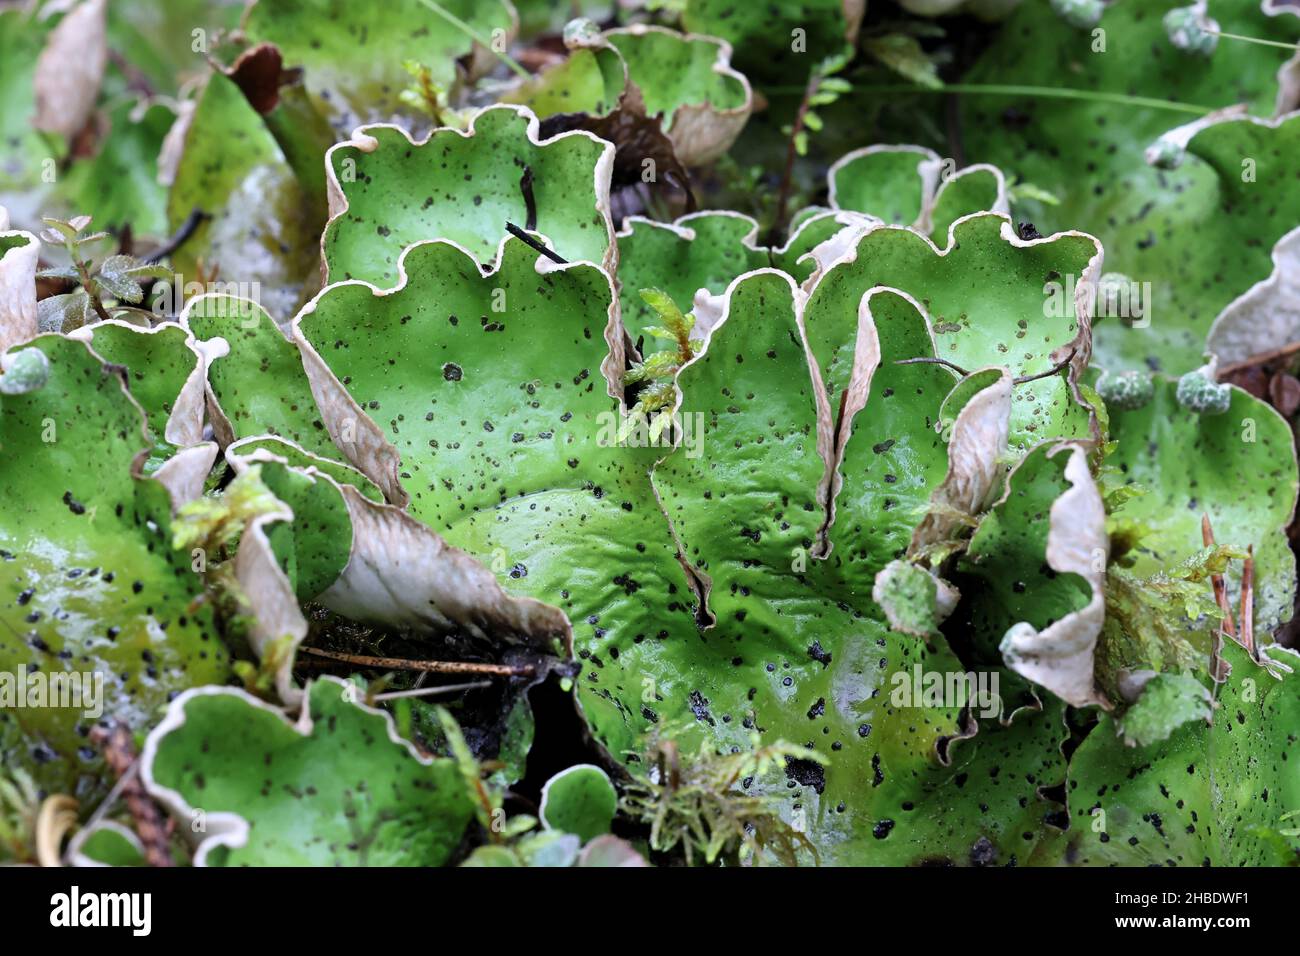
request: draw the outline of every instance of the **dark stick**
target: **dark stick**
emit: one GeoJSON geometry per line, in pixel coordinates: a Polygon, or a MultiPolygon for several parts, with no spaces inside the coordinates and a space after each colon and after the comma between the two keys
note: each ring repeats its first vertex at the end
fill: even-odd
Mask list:
{"type": "Polygon", "coordinates": [[[497,676],[528,676],[534,673],[534,668],[528,665],[520,666],[467,662],[416,660],[348,654],[309,647],[302,647],[301,652],[322,658],[360,666],[392,670],[401,669],[446,674],[481,674],[497,676]]]}
{"type": "Polygon", "coordinates": [[[792,184],[794,167],[797,153],[796,141],[805,124],[805,118],[810,107],[810,101],[822,78],[815,71],[805,86],[802,98],[792,125],[780,187],[776,212],[769,237],[773,243],[786,227],[787,207],[792,184]]]}
{"type": "Polygon", "coordinates": [[[1300,342],[1293,342],[1268,352],[1260,353],[1239,361],[1233,362],[1223,366],[1218,370],[1218,376],[1220,380],[1225,376],[1241,370],[1276,361],[1290,358],[1300,352],[1300,342]]]}
{"type": "Polygon", "coordinates": [[[506,222],[506,229],[510,234],[518,238],[540,253],[558,264],[569,264],[567,261],[512,223],[506,222]]]}
{"type": "Polygon", "coordinates": [[[175,234],[157,249],[145,256],[141,257],[142,262],[153,264],[172,254],[191,237],[203,220],[209,218],[207,213],[196,207],[187,217],[175,234]]]}
{"type": "Polygon", "coordinates": [[[941,358],[935,357],[918,357],[913,359],[897,360],[894,364],[904,365],[913,364],[937,364],[951,369],[955,371],[963,377],[967,377],[970,373],[961,367],[951,362],[941,358]]]}
{"type": "MultiPolygon", "coordinates": [[[[954,363],[938,357],[919,357],[905,360],[896,360],[894,364],[904,365],[911,364],[937,364],[951,369],[964,377],[968,377],[971,373],[954,363]]],[[[1013,385],[1023,384],[1055,375],[1067,368],[1072,360],[1073,353],[1068,357],[1046,371],[1013,379],[1013,385]]]]}
{"type": "Polygon", "coordinates": [[[953,159],[958,169],[966,165],[960,113],[960,98],[955,95],[945,96],[945,112],[948,137],[953,159]]]}
{"type": "Polygon", "coordinates": [[[526,230],[533,231],[537,226],[537,217],[536,204],[533,189],[534,176],[531,166],[525,166],[524,171],[521,177],[520,186],[526,208],[526,230]]]}
{"type": "Polygon", "coordinates": [[[1053,367],[1043,372],[1032,375],[1019,377],[1012,380],[1014,385],[1022,384],[1053,376],[1067,368],[1070,364],[1074,356],[1072,351],[1070,355],[1053,367]]]}

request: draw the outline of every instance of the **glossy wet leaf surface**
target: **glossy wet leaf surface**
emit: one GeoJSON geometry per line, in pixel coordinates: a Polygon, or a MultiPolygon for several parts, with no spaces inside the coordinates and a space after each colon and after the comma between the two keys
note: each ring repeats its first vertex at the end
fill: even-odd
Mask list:
{"type": "MultiPolygon", "coordinates": [[[[0,641],[4,672],[42,678],[75,673],[100,686],[103,714],[142,729],[156,720],[169,695],[187,687],[225,682],[230,660],[210,608],[203,603],[203,579],[191,569],[191,555],[171,550],[169,495],[155,479],[132,477],[133,460],[148,446],[142,413],[125,392],[122,381],[81,343],[47,336],[32,343],[50,358],[50,377],[42,389],[1,398],[4,483],[11,493],[0,525],[3,623],[0,641]]],[[[26,767],[49,787],[70,792],[93,792],[105,773],[97,751],[89,747],[83,734],[99,715],[87,708],[6,708],[2,723],[6,765],[26,767]]]]}
{"type": "Polygon", "coordinates": [[[951,0],[654,3],[280,0],[111,3],[83,0],[0,16],[0,764],[0,856],[4,861],[135,866],[164,854],[189,865],[639,866],[644,865],[1279,865],[1297,861],[1295,584],[1297,255],[1297,8],[1258,0],[988,3],[951,0]],[[127,724],[142,782],[169,818],[160,841],[134,798],[101,800],[133,753],[105,752],[97,721],[127,724]],[[45,707],[49,679],[85,675],[97,697],[45,707]]]}
{"type": "MultiPolygon", "coordinates": [[[[971,371],[985,365],[1005,365],[1016,375],[1031,375],[1049,370],[1073,348],[1086,349],[1072,295],[1065,292],[1064,277],[1085,273],[1099,250],[1096,242],[1089,236],[1064,234],[1032,243],[1018,242],[1011,233],[1011,223],[1002,216],[988,214],[969,217],[954,226],[951,244],[943,252],[909,229],[890,228],[870,232],[855,244],[856,255],[834,265],[808,300],[809,336],[834,399],[845,385],[851,360],[856,301],[876,284],[907,292],[925,309],[935,341],[935,355],[971,371]]],[[[1074,400],[1062,376],[1051,376],[1016,388],[1012,409],[1012,444],[1023,450],[1044,439],[1088,436],[1088,412],[1074,400]]]]}
{"type": "Polygon", "coordinates": [[[1278,728],[1294,725],[1298,697],[1291,686],[1295,674],[1279,681],[1251,662],[1240,648],[1230,644],[1224,652],[1234,671],[1221,690],[1212,728],[1200,720],[1185,724],[1167,740],[1139,748],[1124,747],[1109,717],[1104,717],[1081,746],[1070,768],[1069,798],[1074,830],[1066,852],[1066,861],[1084,865],[1235,866],[1292,864],[1300,848],[1294,836],[1282,837],[1276,832],[1287,828],[1284,815],[1295,806],[1297,781],[1291,742],[1278,728]]]}
{"type": "Polygon", "coordinates": [[[835,859],[914,859],[939,840],[927,823],[908,827],[905,807],[938,797],[951,777],[935,748],[958,732],[958,708],[891,703],[890,692],[913,668],[961,670],[940,637],[927,641],[888,632],[870,599],[872,576],[907,542],[933,487],[943,478],[948,453],[934,427],[954,375],[933,365],[895,366],[891,357],[931,349],[924,319],[900,296],[882,296],[873,310],[884,353],[872,395],[881,410],[864,412],[846,448],[845,480],[832,563],[810,560],[826,515],[817,495],[826,467],[818,445],[818,401],[797,322],[790,279],[771,271],[750,276],[733,288],[728,322],[714,331],[706,353],[681,374],[682,410],[701,445],[679,447],[647,480],[651,463],[670,449],[617,447],[613,403],[601,374],[611,289],[588,265],[540,271],[535,252],[511,240],[496,275],[483,276],[465,253],[440,243],[415,247],[405,256],[406,286],[383,294],[355,284],[330,289],[299,322],[299,331],[402,454],[397,479],[411,498],[410,510],[453,541],[490,561],[508,587],[555,602],[575,625],[582,705],[598,738],[615,757],[635,756],[655,727],[687,724],[725,746],[749,746],[749,732],[806,741],[830,758],[830,769],[791,767],[785,813],[802,821],[835,859]],[[697,580],[711,579],[707,608],[718,624],[701,630],[696,592],[674,556],[674,535],[697,580]],[[897,504],[892,543],[858,554],[853,541],[867,522],[874,530],[897,504]],[[492,289],[501,287],[511,308],[495,315],[490,309],[492,289]],[[801,388],[773,390],[771,382],[803,379],[801,388]],[[538,375],[537,357],[544,350],[550,372],[538,375]],[[928,470],[898,483],[922,461],[928,470]]]}
{"type": "Polygon", "coordinates": [[[531,228],[547,237],[562,258],[603,263],[613,241],[606,196],[599,191],[597,170],[609,160],[610,147],[584,133],[571,133],[538,143],[536,122],[524,111],[498,107],[477,115],[471,136],[452,130],[436,131],[428,142],[416,146],[398,129],[380,127],[366,130],[375,148],[342,144],[327,157],[346,206],[335,212],[321,243],[330,281],[359,279],[387,289],[398,283],[397,263],[403,248],[422,240],[445,239],[457,242],[484,264],[492,263],[508,223],[528,229],[529,193],[537,220],[531,228]],[[531,170],[531,186],[525,191],[524,178],[531,170]]]}
{"type": "MultiPolygon", "coordinates": [[[[356,126],[373,122],[386,122],[401,114],[411,118],[399,95],[411,80],[402,63],[413,60],[430,71],[435,82],[448,87],[457,79],[456,59],[472,54],[475,42],[464,31],[417,0],[403,0],[387,5],[359,5],[333,0],[270,0],[254,4],[246,28],[251,40],[272,42],[281,48],[289,65],[304,67],[308,87],[319,110],[328,117],[339,137],[346,137],[356,126]]],[[[512,32],[511,10],[499,0],[447,0],[443,8],[485,37],[503,37],[512,32]]]]}

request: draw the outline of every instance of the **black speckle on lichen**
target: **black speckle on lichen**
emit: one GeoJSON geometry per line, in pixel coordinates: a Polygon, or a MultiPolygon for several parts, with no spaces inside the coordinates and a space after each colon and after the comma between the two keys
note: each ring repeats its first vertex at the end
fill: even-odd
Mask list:
{"type": "Polygon", "coordinates": [[[825,769],[821,764],[811,760],[796,758],[791,758],[786,760],[785,771],[787,777],[802,786],[811,786],[820,796],[825,790],[825,769]]]}
{"type": "Polygon", "coordinates": [[[996,849],[986,836],[980,836],[971,847],[969,857],[971,865],[977,867],[983,867],[992,865],[996,861],[997,853],[996,849]]]}
{"type": "Polygon", "coordinates": [[[715,722],[709,710],[709,700],[702,695],[698,690],[692,690],[689,695],[689,706],[696,719],[705,722],[711,726],[715,726],[715,722]]]}

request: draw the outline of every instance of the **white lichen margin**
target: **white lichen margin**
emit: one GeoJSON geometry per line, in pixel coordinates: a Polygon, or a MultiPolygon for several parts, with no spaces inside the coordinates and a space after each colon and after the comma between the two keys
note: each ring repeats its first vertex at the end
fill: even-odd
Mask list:
{"type": "MultiPolygon", "coordinates": [[[[329,217],[321,235],[321,264],[322,286],[331,284],[325,250],[325,242],[335,222],[347,214],[349,203],[345,190],[335,174],[333,158],[336,151],[350,148],[369,153],[378,149],[379,143],[371,131],[383,129],[398,132],[415,150],[426,146],[438,135],[455,135],[466,139],[475,135],[475,122],[489,110],[505,110],[514,112],[526,121],[526,134],[529,144],[541,148],[571,137],[587,138],[601,147],[602,152],[594,168],[595,207],[605,225],[607,236],[606,250],[601,262],[597,264],[611,274],[616,273],[618,257],[610,194],[615,152],[615,146],[591,133],[580,130],[567,131],[545,139],[540,138],[540,121],[533,111],[524,106],[505,104],[496,104],[473,114],[465,131],[450,126],[433,128],[423,140],[415,140],[405,128],[392,124],[369,124],[357,128],[350,139],[331,146],[325,156],[329,217]]],[[[501,244],[493,262],[481,264],[494,268],[499,267],[501,244]]],[[[550,239],[541,233],[537,233],[550,248],[554,246],[550,239]]],[[[426,240],[436,240],[443,237],[429,236],[426,240]]]]}
{"type": "Polygon", "coordinates": [[[948,162],[929,148],[914,145],[877,144],[848,152],[831,165],[827,173],[829,196],[828,200],[833,210],[841,212],[855,212],[862,215],[875,215],[869,210],[849,210],[841,204],[839,180],[841,173],[856,163],[874,156],[893,153],[914,154],[917,158],[916,174],[919,193],[919,212],[915,220],[906,226],[927,236],[932,232],[934,214],[945,191],[966,176],[981,173],[992,175],[995,185],[994,201],[987,211],[1008,215],[1010,211],[1009,193],[1004,174],[998,167],[987,164],[974,164],[944,175],[948,162]]]}
{"type": "MultiPolygon", "coordinates": [[[[637,229],[669,232],[685,243],[694,243],[698,238],[694,223],[709,218],[732,218],[747,226],[747,232],[739,238],[740,245],[748,251],[767,256],[772,268],[781,268],[793,249],[803,244],[803,232],[830,219],[839,229],[798,257],[796,264],[812,259],[812,275],[819,275],[825,266],[841,257],[867,230],[883,223],[876,217],[854,212],[820,209],[801,220],[782,246],[766,246],[759,243],[759,224],[750,215],[728,210],[704,210],[686,214],[669,223],[652,220],[642,216],[625,216],[622,229],[616,234],[620,240],[630,238],[637,229]]],[[[694,291],[691,311],[696,318],[691,338],[702,341],[724,315],[728,291],[702,287],[694,291]]],[[[810,290],[809,282],[804,282],[803,288],[805,292],[810,290]]]]}
{"type": "MultiPolygon", "coordinates": [[[[200,808],[193,807],[178,791],[159,782],[154,774],[154,767],[162,740],[186,723],[186,706],[195,699],[210,696],[224,696],[240,698],[251,707],[271,713],[288,727],[305,738],[312,735],[313,723],[309,706],[303,706],[296,720],[291,720],[285,711],[238,688],[211,685],[186,690],[170,703],[162,720],[148,735],[139,761],[141,782],[151,797],[182,825],[177,829],[184,834],[193,834],[200,808]]],[[[205,828],[194,847],[193,866],[207,867],[209,855],[219,847],[238,849],[247,845],[250,828],[248,821],[237,813],[226,811],[205,813],[205,828]]],[[[349,681],[326,674],[316,680],[336,685],[340,695],[364,712],[383,717],[389,740],[403,747],[412,758],[425,766],[430,766],[437,757],[422,755],[413,745],[398,734],[392,716],[385,710],[368,706],[352,696],[349,688],[356,688],[349,681]]]]}
{"type": "MultiPolygon", "coordinates": [[[[202,495],[205,481],[220,450],[216,443],[202,440],[202,423],[203,405],[197,376],[203,373],[204,365],[196,356],[196,369],[191,372],[174,404],[164,437],[178,447],[177,451],[150,475],[145,475],[145,468],[154,451],[155,436],[150,430],[146,412],[133,395],[127,383],[118,379],[124,395],[140,416],[141,449],[131,464],[131,476],[138,481],[156,481],[167,491],[173,516],[184,506],[202,495]]],[[[93,325],[59,337],[80,343],[105,366],[108,362],[93,349],[93,325]]],[[[115,323],[129,326],[136,331],[144,331],[127,323],[115,323]]]]}
{"type": "MultiPolygon", "coordinates": [[[[734,293],[741,284],[759,275],[776,275],[788,285],[796,324],[812,381],[815,403],[817,452],[827,469],[832,458],[834,441],[833,419],[819,367],[813,353],[805,324],[805,312],[808,296],[786,272],[765,266],[738,276],[730,282],[718,305],[718,317],[706,330],[703,344],[691,360],[682,366],[674,380],[675,385],[684,371],[704,357],[713,336],[729,321],[734,293]]],[[[712,577],[689,562],[679,532],[664,506],[658,488],[652,480],[656,501],[677,547],[677,557],[699,599],[702,616],[713,626],[716,619],[709,608],[712,577]]],[[[671,414],[675,419],[680,412],[684,397],[678,386],[671,414]]],[[[824,478],[817,490],[817,503],[824,510],[826,503],[824,496],[828,481],[824,478]]],[[[677,449],[675,445],[658,463],[662,462],[677,449]]]]}
{"type": "Polygon", "coordinates": [[[1212,324],[1207,340],[1207,349],[1225,363],[1240,361],[1300,339],[1300,226],[1280,238],[1272,252],[1273,270],[1268,278],[1260,281],[1226,306],[1212,324]]]}
{"type": "Polygon", "coordinates": [[[78,830],[70,839],[64,855],[66,865],[74,867],[107,867],[111,865],[89,856],[85,853],[85,845],[96,835],[102,832],[110,832],[116,835],[136,853],[140,860],[140,865],[144,865],[145,851],[142,842],[133,830],[114,820],[104,819],[78,830]]]}
{"type": "Polygon", "coordinates": [[[1008,630],[999,646],[1006,664],[1015,671],[1076,707],[1097,705],[1109,710],[1110,704],[1096,691],[1094,677],[1094,654],[1104,619],[1104,583],[1109,550],[1104,504],[1089,469],[1087,451],[1080,444],[1064,443],[1047,452],[1051,458],[1058,454],[1070,455],[1064,474],[1071,485],[1051,506],[1045,560],[1053,571],[1080,575],[1090,584],[1092,596],[1088,604],[1039,631],[1027,622],[1020,622],[1008,630]]]}
{"type": "Polygon", "coordinates": [[[1007,449],[1013,382],[1007,369],[996,369],[1000,374],[997,380],[971,397],[958,414],[951,427],[948,445],[948,466],[944,481],[931,495],[931,509],[913,534],[909,547],[909,554],[917,554],[930,545],[950,540],[963,525],[961,516],[974,517],[984,509],[1002,474],[1001,460],[1007,449]]]}
{"type": "MultiPolygon", "coordinates": [[[[407,260],[412,250],[434,243],[451,246],[475,262],[471,253],[453,240],[439,239],[416,243],[404,249],[398,262],[398,283],[390,289],[383,289],[361,280],[350,280],[328,286],[307,303],[290,324],[290,338],[298,346],[311,390],[329,435],[346,459],[379,487],[389,502],[404,508],[410,501],[400,479],[400,453],[370,416],[356,401],[302,332],[301,325],[331,289],[351,285],[366,287],[377,299],[400,293],[408,284],[407,260]]],[[[609,271],[597,266],[608,283],[610,296],[604,338],[608,350],[601,366],[610,397],[619,400],[621,409],[623,396],[622,375],[625,364],[626,335],[622,324],[618,298],[609,271]]],[[[538,254],[534,267],[538,274],[551,274],[581,267],[594,267],[589,261],[557,264],[538,254]]],[[[505,235],[499,243],[492,271],[482,274],[485,281],[498,273],[502,265],[505,243],[521,241],[505,235]]]]}
{"type": "MultiPolygon", "coordinates": [[[[747,77],[731,66],[732,46],[720,38],[678,31],[656,25],[636,24],[628,27],[608,31],[600,36],[605,40],[625,35],[640,37],[652,33],[674,37],[685,44],[704,43],[717,47],[717,53],[712,69],[713,73],[739,83],[743,91],[743,101],[738,107],[720,108],[707,100],[678,104],[664,122],[664,131],[672,142],[675,154],[682,164],[689,167],[708,165],[727,153],[743,129],[753,111],[754,94],[747,77]]],[[[634,83],[628,72],[627,76],[629,87],[634,83]]]]}
{"type": "MultiPolygon", "coordinates": [[[[0,231],[0,241],[7,240],[13,243],[0,257],[0,352],[37,335],[37,304],[35,278],[41,245],[36,236],[24,231],[0,231]]],[[[0,219],[7,221],[8,213],[0,206],[0,219]]]]}
{"type": "MultiPolygon", "coordinates": [[[[354,485],[341,483],[316,468],[299,466],[263,447],[247,447],[272,436],[259,436],[234,443],[225,454],[237,474],[260,462],[274,462],[292,468],[314,482],[322,482],[337,491],[346,506],[352,526],[347,562],[336,581],[313,599],[333,611],[353,620],[392,627],[439,631],[462,628],[478,638],[518,643],[549,652],[555,639],[561,639],[567,653],[573,640],[568,620],[558,609],[532,598],[514,596],[503,590],[494,574],[467,553],[447,544],[439,535],[398,508],[366,498],[354,485]]],[[[276,587],[256,597],[290,604],[294,612],[299,607],[287,577],[270,553],[261,556],[254,571],[281,579],[276,587]]],[[[259,606],[269,621],[292,624],[292,611],[259,606]]],[[[314,457],[285,438],[275,439],[308,459],[314,457]]]]}
{"type": "MultiPolygon", "coordinates": [[[[1269,351],[1300,337],[1300,226],[1282,235],[1272,250],[1272,273],[1228,304],[1215,319],[1207,335],[1207,350],[1226,363],[1243,360],[1269,351]]],[[[1271,129],[1300,120],[1300,111],[1282,113],[1269,120],[1246,114],[1244,105],[1220,110],[1166,133],[1147,152],[1148,163],[1159,157],[1163,143],[1177,161],[1188,150],[1195,154],[1194,141],[1196,136],[1208,127],[1229,123],[1247,123],[1271,129]]],[[[1296,79],[1297,90],[1293,98],[1300,98],[1300,79],[1296,79]]]]}
{"type": "MultiPolygon", "coordinates": [[[[163,438],[171,445],[181,448],[202,442],[206,400],[207,374],[205,356],[186,326],[186,346],[195,356],[195,366],[186,379],[180,392],[173,401],[172,409],[164,426],[163,438]]],[[[68,333],[66,337],[85,341],[94,349],[94,337],[97,330],[110,326],[125,328],[136,334],[145,335],[165,334],[176,327],[165,322],[151,328],[118,319],[110,319],[83,326],[68,333]]]]}
{"type": "Polygon", "coordinates": [[[240,317],[242,329],[249,317],[256,316],[258,322],[266,321],[284,338],[283,330],[259,303],[247,298],[216,292],[208,292],[189,299],[176,320],[187,333],[192,347],[198,355],[201,363],[203,395],[208,423],[212,425],[215,438],[223,449],[235,441],[234,427],[219,402],[209,380],[211,364],[230,355],[229,341],[220,335],[203,341],[195,335],[190,323],[192,312],[211,302],[222,303],[222,309],[232,317],[240,317]]]}

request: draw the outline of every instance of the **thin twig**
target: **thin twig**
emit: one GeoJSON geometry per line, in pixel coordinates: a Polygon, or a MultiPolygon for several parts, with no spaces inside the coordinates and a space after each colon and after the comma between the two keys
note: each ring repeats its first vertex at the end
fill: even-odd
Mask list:
{"type": "Polygon", "coordinates": [[[464,33],[480,45],[492,53],[516,74],[524,79],[531,79],[532,75],[506,53],[496,49],[492,41],[485,38],[477,31],[469,25],[433,0],[419,0],[422,4],[464,33]]]}
{"type": "MultiPolygon", "coordinates": [[[[1211,580],[1216,600],[1223,615],[1222,629],[1235,639],[1236,631],[1233,612],[1230,605],[1223,576],[1219,574],[1211,574],[1211,580]]],[[[1202,527],[1203,543],[1205,547],[1215,547],[1216,543],[1208,514],[1203,514],[1202,521],[1202,527]]]]}
{"type": "MultiPolygon", "coordinates": [[[[1205,115],[1213,111],[1211,107],[1126,94],[1059,87],[1047,87],[1028,85],[990,84],[947,84],[937,87],[929,87],[917,84],[878,84],[864,85],[854,84],[855,92],[882,93],[951,94],[1054,98],[1155,109],[1198,115],[1205,115]]],[[[798,87],[778,87],[764,89],[770,95],[792,95],[800,92],[798,87]]]]}
{"type": "Polygon", "coordinates": [[[918,357],[910,359],[897,360],[893,363],[899,365],[922,364],[937,364],[951,369],[964,378],[972,374],[963,368],[947,360],[937,357],[918,357]]]}
{"type": "Polygon", "coordinates": [[[484,688],[492,686],[492,681],[485,680],[461,684],[436,686],[384,693],[372,696],[371,701],[378,702],[408,698],[425,697],[484,688]]]}
{"type": "Polygon", "coordinates": [[[1018,377],[1013,379],[1013,385],[1023,384],[1053,376],[1068,368],[1074,357],[1074,353],[1072,351],[1071,354],[1051,368],[1043,372],[1032,375],[1018,377]]]}
{"type": "Polygon", "coordinates": [[[786,212],[792,186],[794,165],[797,153],[796,143],[800,134],[804,128],[806,115],[810,107],[810,101],[823,78],[815,70],[807,82],[791,129],[776,211],[770,237],[774,243],[786,228],[786,212]]]}
{"type": "Polygon", "coordinates": [[[957,168],[963,168],[966,164],[960,112],[961,108],[959,96],[948,96],[945,101],[945,114],[950,153],[957,168]]]}
{"type": "Polygon", "coordinates": [[[116,66],[127,81],[129,90],[141,93],[148,98],[153,98],[156,94],[151,83],[146,75],[118,52],[114,50],[109,50],[109,62],[116,66]]]}
{"type": "Polygon", "coordinates": [[[191,237],[203,220],[209,218],[208,213],[195,207],[173,235],[160,246],[145,256],[141,257],[141,261],[147,263],[156,263],[173,254],[191,237]]]}
{"type": "Polygon", "coordinates": [[[1072,350],[1071,353],[1051,368],[1042,372],[1031,375],[1022,376],[1014,378],[1012,384],[1018,385],[1054,376],[1067,369],[1073,361],[1075,353],[1072,350]]]}
{"type": "MultiPolygon", "coordinates": [[[[917,357],[909,359],[897,360],[893,363],[897,365],[920,364],[937,364],[948,368],[956,372],[964,378],[973,374],[960,366],[945,359],[937,357],[917,357]]],[[[1071,354],[1051,368],[1040,373],[1014,378],[1011,384],[1018,385],[1053,376],[1068,368],[1073,359],[1073,351],[1071,354]]]]}
{"type": "Polygon", "coordinates": [[[1224,38],[1234,40],[1296,52],[1300,52],[1300,44],[1277,41],[1224,32],[1212,29],[1202,20],[1198,24],[1205,33],[1224,38]]]}
{"type": "Polygon", "coordinates": [[[1280,359],[1288,358],[1300,353],[1300,342],[1293,342],[1267,352],[1259,353],[1238,361],[1227,364],[1218,369],[1218,379],[1235,372],[1274,362],[1280,359]]]}
{"type": "MultiPolygon", "coordinates": [[[[1215,629],[1212,642],[1209,671],[1214,684],[1214,698],[1217,699],[1218,686],[1226,680],[1222,658],[1224,630],[1233,628],[1233,615],[1227,596],[1225,583],[1222,574],[1211,574],[1211,581],[1215,599],[1220,609],[1222,618],[1219,627],[1215,629]]],[[[1215,540],[1208,515],[1203,513],[1202,522],[1203,543],[1205,547],[1215,547],[1215,540]]],[[[1207,725],[1213,725],[1213,709],[1206,717],[1207,725]]]]}
{"type": "Polygon", "coordinates": [[[316,656],[359,666],[387,669],[410,670],[450,674],[482,674],[496,676],[531,676],[535,669],[529,665],[518,666],[494,664],[405,659],[348,654],[315,648],[305,647],[300,651],[316,656]]]}
{"type": "Polygon", "coordinates": [[[514,224],[507,221],[506,226],[507,232],[523,241],[537,251],[558,264],[568,264],[568,260],[564,259],[514,224]]]}
{"type": "Polygon", "coordinates": [[[114,784],[109,793],[86,822],[84,829],[91,830],[103,819],[115,804],[123,790],[138,773],[138,762],[134,762],[125,774],[121,775],[114,784]]]}

